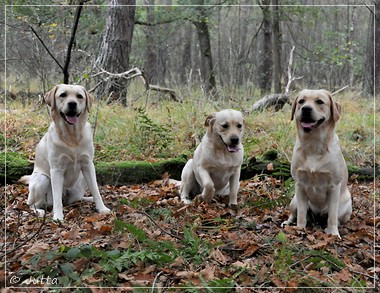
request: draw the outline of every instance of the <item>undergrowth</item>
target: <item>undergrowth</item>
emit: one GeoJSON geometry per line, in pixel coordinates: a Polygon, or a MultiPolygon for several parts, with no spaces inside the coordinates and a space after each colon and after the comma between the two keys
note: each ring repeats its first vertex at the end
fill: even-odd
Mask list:
{"type": "MultiPolygon", "coordinates": [[[[255,99],[249,99],[237,90],[235,99],[222,98],[218,101],[207,99],[197,94],[192,95],[185,91],[182,103],[167,100],[159,97],[155,100],[142,97],[129,103],[127,108],[117,103],[109,105],[102,101],[97,101],[91,110],[89,121],[94,127],[95,161],[155,160],[175,157],[183,154],[191,157],[196,146],[205,132],[204,121],[208,114],[226,108],[232,108],[242,111],[245,115],[246,123],[244,141],[245,156],[249,157],[262,155],[269,150],[276,149],[279,159],[283,161],[290,161],[295,139],[295,131],[294,122],[290,121],[290,105],[285,105],[282,110],[275,112],[271,109],[260,113],[252,113],[250,109],[255,99]]],[[[349,164],[359,166],[365,165],[371,167],[374,163],[374,127],[379,126],[374,124],[374,108],[373,101],[363,98],[351,98],[356,94],[347,92],[336,96],[336,100],[342,105],[343,111],[342,116],[337,125],[337,131],[345,158],[349,164]]],[[[32,159],[35,147],[38,142],[46,131],[50,122],[45,105],[39,103],[37,107],[32,99],[23,103],[11,100],[7,102],[7,110],[0,113],[0,122],[2,127],[6,128],[6,136],[0,136],[1,143],[7,142],[7,150],[20,152],[25,154],[32,159]]]]}

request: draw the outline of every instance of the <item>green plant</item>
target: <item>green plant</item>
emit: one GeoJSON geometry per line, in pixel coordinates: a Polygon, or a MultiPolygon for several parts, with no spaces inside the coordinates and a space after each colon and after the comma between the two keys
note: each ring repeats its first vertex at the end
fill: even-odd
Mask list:
{"type": "Polygon", "coordinates": [[[135,138],[136,143],[140,145],[145,146],[144,152],[147,157],[153,154],[165,153],[167,148],[170,146],[173,141],[173,137],[171,132],[169,128],[154,121],[149,117],[145,109],[139,106],[138,110],[137,119],[135,123],[136,133],[137,134],[135,138]]]}

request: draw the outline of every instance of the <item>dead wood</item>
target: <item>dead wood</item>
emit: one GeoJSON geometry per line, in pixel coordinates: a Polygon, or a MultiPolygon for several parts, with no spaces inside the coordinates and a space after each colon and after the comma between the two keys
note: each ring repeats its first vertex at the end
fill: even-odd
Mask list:
{"type": "MultiPolygon", "coordinates": [[[[149,84],[148,80],[145,75],[143,71],[136,67],[122,73],[112,73],[100,68],[101,71],[91,76],[94,77],[100,77],[101,81],[93,88],[88,92],[93,92],[97,88],[104,83],[114,82],[119,79],[125,80],[127,81],[137,77],[140,77],[145,87],[146,91],[150,90],[160,92],[164,94],[168,94],[173,101],[182,102],[182,98],[178,95],[176,91],[172,89],[163,87],[156,85],[149,84]]],[[[112,94],[111,92],[108,98],[108,101],[112,100],[112,94]]]]}
{"type": "Polygon", "coordinates": [[[259,100],[252,106],[252,110],[255,111],[262,111],[272,106],[276,107],[275,108],[275,111],[278,111],[283,108],[283,106],[287,103],[291,104],[290,103],[290,89],[291,83],[295,80],[303,78],[301,77],[294,77],[292,76],[292,72],[293,54],[295,47],[293,46],[290,53],[288,67],[287,72],[288,78],[288,82],[285,89],[284,93],[280,94],[274,94],[268,95],[264,97],[259,100]]]}
{"type": "Polygon", "coordinates": [[[274,106],[276,111],[280,110],[286,103],[290,103],[289,100],[289,96],[285,94],[272,94],[264,97],[258,101],[252,106],[252,110],[255,111],[259,111],[259,112],[272,106],[274,106]]]}

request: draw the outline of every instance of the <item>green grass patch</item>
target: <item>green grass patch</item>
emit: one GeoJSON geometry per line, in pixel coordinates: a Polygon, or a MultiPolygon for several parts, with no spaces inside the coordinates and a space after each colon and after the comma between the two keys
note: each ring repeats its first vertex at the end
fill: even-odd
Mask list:
{"type": "MultiPolygon", "coordinates": [[[[218,101],[206,99],[203,95],[192,89],[183,89],[179,90],[183,103],[163,99],[159,96],[139,95],[138,99],[129,103],[127,108],[117,103],[109,105],[102,101],[97,101],[91,110],[89,121],[94,127],[95,160],[104,162],[142,160],[156,160],[176,157],[183,154],[191,157],[197,144],[205,132],[204,122],[207,115],[212,112],[227,108],[233,108],[244,112],[246,123],[244,142],[245,153],[246,157],[260,156],[269,151],[276,149],[280,161],[290,161],[295,140],[295,129],[294,122],[290,121],[290,105],[286,105],[283,109],[277,112],[270,110],[259,113],[251,113],[250,109],[256,98],[249,99],[237,89],[226,89],[225,93],[221,90],[221,97],[218,101]]],[[[342,104],[343,110],[342,116],[337,125],[337,131],[344,155],[349,165],[364,166],[374,165],[374,110],[373,101],[365,98],[358,98],[356,93],[346,92],[336,96],[336,100],[342,104]]],[[[6,143],[8,150],[23,153],[31,159],[36,145],[46,131],[50,121],[45,105],[36,106],[34,101],[29,101],[22,103],[18,101],[7,101],[7,112],[0,112],[0,121],[6,122],[6,133],[0,136],[0,140],[6,143]]]]}

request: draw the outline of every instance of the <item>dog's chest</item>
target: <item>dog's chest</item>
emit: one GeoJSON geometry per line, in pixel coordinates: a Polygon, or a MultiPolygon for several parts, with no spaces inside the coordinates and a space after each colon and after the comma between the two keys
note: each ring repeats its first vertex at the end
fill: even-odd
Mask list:
{"type": "Polygon", "coordinates": [[[60,170],[65,170],[63,174],[64,178],[64,183],[65,187],[70,187],[75,184],[78,179],[81,175],[84,164],[87,164],[92,161],[92,157],[93,151],[84,141],[83,145],[81,144],[75,147],[70,147],[66,145],[59,144],[55,146],[54,151],[50,153],[50,161],[51,167],[58,166],[60,170]]]}
{"type": "Polygon", "coordinates": [[[295,176],[296,181],[303,184],[307,185],[316,186],[327,186],[332,184],[333,175],[332,175],[330,163],[323,160],[317,156],[309,156],[300,164],[296,164],[295,170],[292,170],[295,176]]]}

